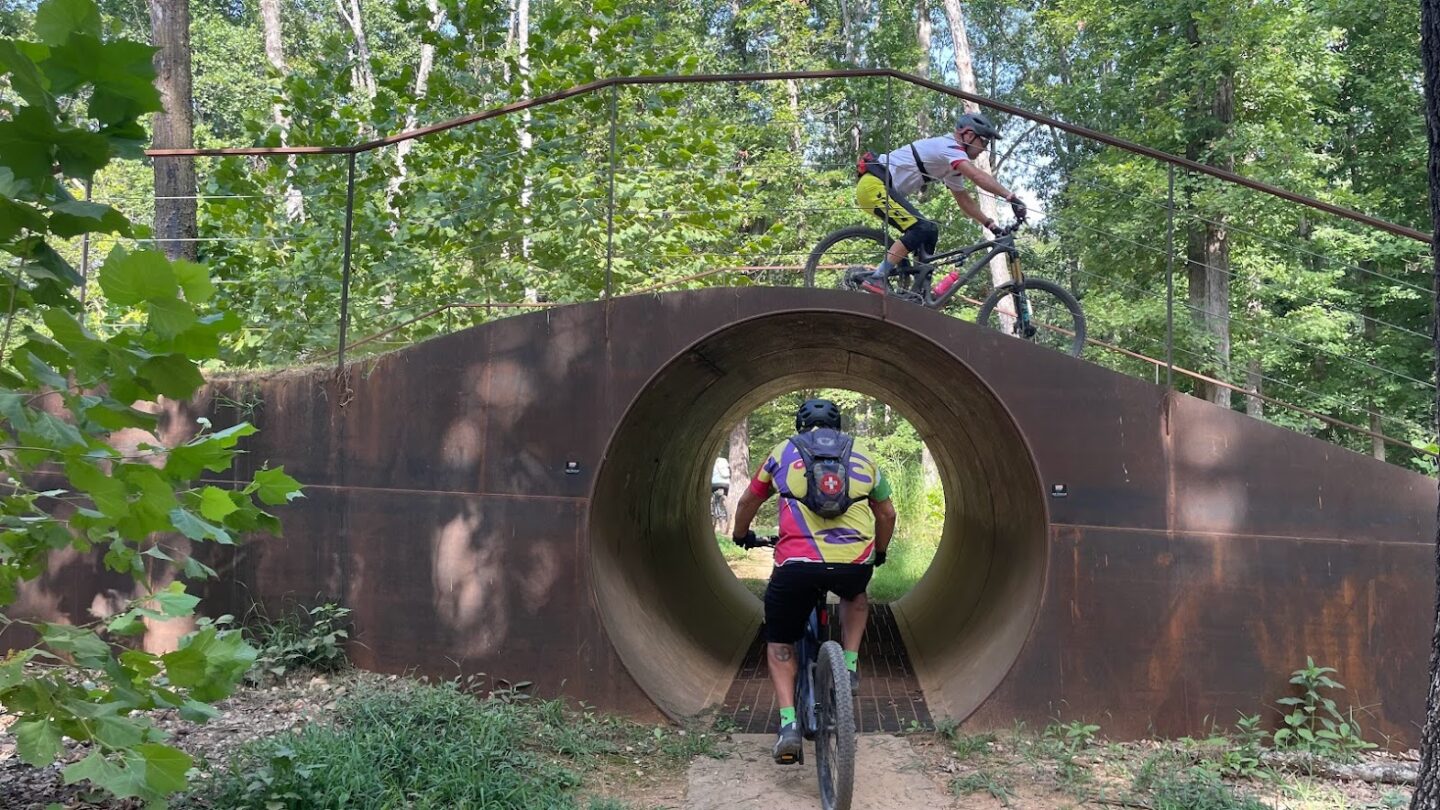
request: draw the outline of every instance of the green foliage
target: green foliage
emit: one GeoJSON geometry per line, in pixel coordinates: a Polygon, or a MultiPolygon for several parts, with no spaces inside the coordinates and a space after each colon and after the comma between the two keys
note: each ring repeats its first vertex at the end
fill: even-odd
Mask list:
{"type": "Polygon", "coordinates": [[[1282,707],[1281,727],[1273,734],[1273,743],[1278,750],[1289,750],[1345,760],[1353,759],[1360,751],[1372,749],[1377,746],[1365,740],[1352,710],[1341,713],[1335,700],[1322,693],[1323,690],[1343,690],[1344,686],[1328,676],[1336,671],[1332,668],[1317,666],[1308,655],[1306,666],[1294,672],[1289,682],[1298,688],[1300,695],[1282,698],[1277,701],[1282,707]]]}
{"type": "MultiPolygon", "coordinates": [[[[508,698],[476,699],[454,681],[433,685],[410,682],[388,687],[361,682],[339,702],[328,721],[250,744],[196,793],[212,806],[238,808],[379,808],[399,806],[438,807],[576,808],[580,770],[611,759],[628,763],[637,757],[672,768],[699,754],[714,754],[714,735],[692,729],[645,727],[587,712],[570,712],[562,702],[508,698]]],[[[590,807],[616,807],[614,801],[591,799],[590,807]]]]}
{"type": "Polygon", "coordinates": [[[1009,807],[1014,795],[1011,787],[996,774],[987,770],[982,770],[956,777],[950,781],[950,789],[953,795],[958,797],[980,792],[988,793],[992,797],[999,801],[1002,806],[1009,807]]]}
{"type": "Polygon", "coordinates": [[[349,638],[350,610],[332,602],[326,602],[307,610],[297,606],[273,621],[262,614],[246,624],[245,637],[258,651],[255,664],[248,674],[249,679],[257,682],[269,678],[281,678],[301,671],[334,672],[344,668],[348,663],[344,647],[349,638]]]}
{"type": "Polygon", "coordinates": [[[1047,727],[1043,733],[1044,738],[1060,742],[1066,750],[1073,754],[1081,751],[1091,746],[1095,741],[1096,735],[1100,730],[1100,726],[1079,720],[1066,723],[1057,722],[1047,727]]]}
{"type": "Polygon", "coordinates": [[[278,521],[261,508],[299,497],[299,484],[279,470],[265,470],[233,490],[190,484],[203,470],[226,471],[252,427],[243,423],[217,431],[203,418],[189,437],[170,447],[150,437],[118,450],[109,435],[125,428],[158,435],[158,419],[137,402],[188,399],[203,381],[197,362],[214,358],[236,319],[213,308],[213,288],[204,268],[151,251],[114,248],[98,270],[99,286],[126,324],[101,335],[87,325],[78,294],[83,280],[66,256],[69,241],[81,235],[130,235],[137,230],[116,208],[74,199],[74,192],[118,157],[135,156],[146,134],[139,120],[160,107],[149,45],[104,37],[101,13],[91,0],[47,0],[35,10],[32,41],[0,38],[0,74],[10,91],[0,95],[0,249],[8,256],[0,286],[6,322],[0,342],[0,473],[12,487],[0,503],[0,609],[15,602],[23,587],[45,573],[53,552],[102,553],[107,569],[134,577],[136,587],[119,613],[86,627],[0,616],[3,624],[28,624],[41,640],[37,647],[13,653],[0,664],[0,705],[15,716],[19,753],[29,764],[44,765],[60,754],[62,735],[91,746],[89,755],[63,769],[67,784],[87,780],[115,795],[155,802],[184,786],[190,763],[140,712],[165,707],[198,721],[212,713],[206,704],[227,696],[256,656],[237,633],[204,620],[163,656],[119,645],[125,637],[142,634],[154,623],[192,617],[196,603],[174,574],[198,579],[214,574],[198,557],[175,548],[174,536],[229,545],[245,534],[279,531],[278,521]]]}
{"type": "Polygon", "coordinates": [[[1133,790],[1138,794],[1149,794],[1145,806],[1160,810],[1264,810],[1268,805],[1252,797],[1238,795],[1213,772],[1204,768],[1187,766],[1172,753],[1165,752],[1153,756],[1142,766],[1133,784],[1133,790]]]}

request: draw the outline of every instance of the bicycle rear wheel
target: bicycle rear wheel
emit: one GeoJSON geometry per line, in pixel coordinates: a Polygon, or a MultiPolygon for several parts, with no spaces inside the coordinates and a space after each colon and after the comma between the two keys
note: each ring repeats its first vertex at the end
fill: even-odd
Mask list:
{"type": "Polygon", "coordinates": [[[1076,300],[1064,287],[1044,279],[1027,277],[1019,286],[1012,282],[1000,286],[984,301],[977,318],[977,323],[1047,347],[1079,357],[1084,349],[1086,328],[1085,316],[1076,300]],[[1028,314],[1029,328],[1020,318],[1010,317],[1020,312],[1022,299],[1028,314]]]}
{"type": "Polygon", "coordinates": [[[861,226],[838,230],[826,236],[811,252],[804,269],[804,283],[806,287],[818,287],[853,289],[847,280],[849,269],[858,267],[876,268],[884,258],[890,242],[882,230],[861,226]]]}
{"type": "Polygon", "coordinates": [[[823,809],[828,810],[850,810],[853,794],[856,747],[854,705],[842,648],[837,642],[827,641],[821,646],[817,662],[815,683],[818,727],[815,739],[819,784],[823,809]]]}

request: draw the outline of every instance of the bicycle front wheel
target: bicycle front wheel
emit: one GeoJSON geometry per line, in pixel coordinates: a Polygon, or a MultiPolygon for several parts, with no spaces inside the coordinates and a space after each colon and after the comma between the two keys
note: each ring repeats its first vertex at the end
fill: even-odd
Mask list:
{"type": "Polygon", "coordinates": [[[882,230],[861,226],[838,230],[826,236],[811,252],[804,269],[804,283],[806,287],[819,287],[853,289],[847,280],[852,267],[872,269],[878,266],[884,258],[889,242],[882,230]]]}
{"type": "Polygon", "coordinates": [[[818,729],[815,739],[819,784],[823,809],[828,810],[850,810],[853,794],[856,747],[854,704],[842,647],[837,642],[828,640],[821,646],[816,667],[816,688],[818,729]]]}
{"type": "Polygon", "coordinates": [[[1085,317],[1078,302],[1066,289],[1045,279],[1027,277],[1019,286],[1012,282],[1000,286],[984,301],[977,318],[977,323],[1035,343],[1079,357],[1084,349],[1086,329],[1085,317]]]}

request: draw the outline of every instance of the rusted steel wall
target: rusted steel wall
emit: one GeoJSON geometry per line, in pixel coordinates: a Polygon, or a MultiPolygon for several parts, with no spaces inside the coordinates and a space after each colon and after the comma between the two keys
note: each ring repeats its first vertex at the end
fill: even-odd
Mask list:
{"type": "MultiPolygon", "coordinates": [[[[757,289],[682,292],[561,308],[496,322],[333,371],[218,382],[228,399],[252,403],[260,434],[247,440],[244,465],[280,464],[307,485],[307,498],[281,510],[286,536],[245,545],[226,565],[227,579],[209,587],[212,609],[240,610],[252,596],[270,604],[337,596],[356,611],[358,665],[384,671],[481,672],[645,718],[708,700],[737,640],[754,631],[759,605],[731,589],[705,524],[703,472],[729,418],[786,385],[869,380],[958,456],[949,463],[950,515],[936,569],[895,608],[932,706],[968,713],[977,667],[1002,679],[971,719],[978,726],[1085,716],[1115,735],[1196,733],[1273,705],[1307,655],[1338,669],[1350,700],[1371,710],[1367,728],[1408,742],[1422,717],[1433,587],[1434,481],[1424,477],[916,307],[841,292],[757,289]],[[789,350],[784,323],[822,343],[834,312],[849,326],[833,330],[834,355],[814,350],[810,373],[767,374],[789,350]],[[694,502],[695,516],[656,536],[625,539],[634,526],[694,502]],[[1001,647],[976,644],[1018,629],[1025,639],[1005,660],[965,661],[1001,647]],[[625,433],[626,448],[608,445],[634,404],[655,429],[625,433]],[[695,681],[661,696],[655,680],[668,667],[695,681]],[[1026,568],[1007,585],[1004,569],[966,580],[957,573],[979,565],[1026,568]],[[921,351],[887,353],[873,343],[904,333],[921,351]],[[753,324],[773,331],[774,350],[742,343],[753,324]],[[1011,535],[1040,553],[1002,554],[1011,535]],[[1043,512],[1038,538],[1017,525],[1043,512]],[[1066,484],[1067,498],[1047,497],[1051,484],[1066,484]]],[[[46,588],[67,593],[50,615],[69,615],[100,585],[93,571],[74,569],[46,588]]],[[[217,423],[234,418],[234,409],[215,408],[217,423]]]]}

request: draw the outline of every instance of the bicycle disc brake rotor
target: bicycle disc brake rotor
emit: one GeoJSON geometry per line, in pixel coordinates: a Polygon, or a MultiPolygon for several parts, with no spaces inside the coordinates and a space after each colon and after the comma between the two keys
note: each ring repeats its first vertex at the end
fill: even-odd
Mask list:
{"type": "Polygon", "coordinates": [[[840,283],[841,289],[852,290],[858,290],[865,277],[873,272],[873,268],[866,267],[861,265],[853,265],[848,268],[842,276],[840,283]]]}

